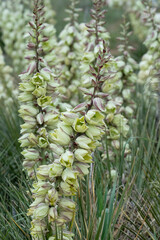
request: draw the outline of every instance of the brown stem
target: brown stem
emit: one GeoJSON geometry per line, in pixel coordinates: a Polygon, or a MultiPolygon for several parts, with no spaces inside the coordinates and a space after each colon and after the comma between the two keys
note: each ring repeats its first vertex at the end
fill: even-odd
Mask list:
{"type": "Polygon", "coordinates": [[[36,57],[36,72],[39,72],[39,56],[38,52],[39,44],[39,31],[38,30],[39,28],[38,23],[39,25],[38,20],[38,9],[37,11],[38,7],[38,0],[36,0],[35,5],[35,19],[36,31],[35,29],[36,33],[36,45],[35,49],[36,57]]]}

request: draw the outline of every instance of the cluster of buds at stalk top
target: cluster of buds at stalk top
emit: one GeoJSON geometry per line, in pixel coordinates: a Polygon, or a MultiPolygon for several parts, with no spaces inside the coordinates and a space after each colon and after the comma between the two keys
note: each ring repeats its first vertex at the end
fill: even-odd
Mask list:
{"type": "Polygon", "coordinates": [[[118,111],[124,114],[126,118],[132,118],[134,115],[136,108],[136,104],[133,99],[133,94],[135,91],[135,85],[137,81],[137,77],[135,72],[138,68],[138,65],[135,60],[131,57],[130,52],[131,51],[135,49],[133,47],[129,45],[129,37],[132,33],[133,32],[129,32],[129,23],[126,23],[125,16],[123,22],[121,36],[117,39],[121,41],[121,43],[118,47],[119,52],[123,55],[116,58],[117,65],[117,69],[119,74],[119,78],[121,79],[121,85],[119,94],[117,94],[119,98],[119,101],[121,101],[122,105],[118,111]]]}
{"type": "Polygon", "coordinates": [[[159,72],[160,63],[159,60],[160,56],[159,52],[160,48],[160,15],[156,13],[156,8],[152,7],[148,1],[144,1],[145,9],[144,15],[144,19],[148,27],[149,26],[150,27],[148,35],[144,43],[146,46],[148,50],[144,55],[139,65],[140,70],[138,76],[138,83],[140,83],[144,88],[145,97],[147,107],[152,97],[153,102],[158,100],[157,90],[158,92],[159,76],[157,75],[159,72]]]}
{"type": "Polygon", "coordinates": [[[66,9],[68,16],[65,20],[67,23],[64,28],[60,33],[59,38],[60,40],[57,47],[58,62],[57,63],[60,69],[61,74],[59,78],[61,82],[61,86],[60,91],[63,96],[63,103],[59,102],[59,106],[62,112],[63,111],[70,105],[75,107],[79,102],[79,95],[78,88],[80,84],[79,77],[80,79],[80,75],[79,66],[83,51],[83,46],[82,42],[83,36],[81,33],[80,25],[77,21],[79,14],[81,10],[80,8],[77,8],[77,4],[80,2],[76,0],[70,0],[70,5],[69,9],[66,9]]]}
{"type": "Polygon", "coordinates": [[[0,100],[1,104],[5,103],[6,108],[15,100],[17,99],[18,91],[16,88],[14,81],[15,80],[12,75],[13,75],[13,69],[9,66],[5,64],[3,53],[0,47],[0,100]]]}
{"type": "Polygon", "coordinates": [[[3,1],[1,0],[0,3],[1,3],[0,14],[0,25],[2,33],[2,40],[4,43],[5,47],[5,51],[11,60],[12,65],[15,73],[19,73],[23,70],[26,63],[26,62],[22,53],[26,52],[25,51],[25,45],[26,47],[24,36],[25,31],[25,27],[29,20],[29,15],[30,11],[22,4],[20,0],[9,0],[3,1]]]}

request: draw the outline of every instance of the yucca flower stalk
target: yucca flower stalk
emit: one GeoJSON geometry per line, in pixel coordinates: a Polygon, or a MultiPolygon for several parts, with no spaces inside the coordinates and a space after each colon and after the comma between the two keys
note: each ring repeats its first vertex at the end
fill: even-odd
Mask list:
{"type": "MultiPolygon", "coordinates": [[[[112,148],[120,149],[120,145],[119,140],[121,135],[126,138],[129,128],[127,124],[128,120],[121,114],[119,112],[120,107],[122,106],[122,102],[119,97],[115,99],[115,95],[119,90],[121,86],[120,75],[117,71],[117,65],[115,60],[108,51],[108,61],[105,63],[103,71],[108,75],[103,79],[103,83],[101,89],[101,95],[106,97],[103,101],[105,117],[105,121],[107,126],[107,134],[109,153],[110,159],[113,160],[115,159],[112,148]]],[[[107,35],[107,32],[104,27],[104,22],[103,18],[106,11],[105,10],[101,10],[103,6],[103,1],[93,1],[93,10],[91,10],[91,15],[92,19],[90,23],[87,25],[89,33],[93,35],[92,40],[87,44],[87,48],[82,60],[81,68],[82,72],[82,86],[85,86],[81,89],[87,94],[86,99],[92,94],[94,90],[92,86],[93,78],[89,74],[90,69],[89,66],[94,67],[96,58],[97,58],[99,53],[99,49],[103,49],[103,36],[107,35]]],[[[128,149],[125,150],[128,152],[128,149]]]]}
{"type": "MultiPolygon", "coordinates": [[[[145,20],[147,26],[150,28],[146,39],[144,43],[146,46],[148,50],[144,55],[139,65],[140,69],[138,76],[138,83],[143,87],[144,91],[144,96],[146,101],[146,106],[150,104],[150,100],[153,100],[154,103],[156,103],[158,99],[158,92],[159,76],[158,76],[160,64],[159,63],[160,54],[159,53],[160,43],[159,39],[160,33],[160,15],[156,13],[156,8],[153,7],[151,2],[149,1],[144,1],[145,8],[144,17],[144,22],[145,20]]],[[[153,105],[156,106],[156,104],[153,105]]]]}
{"type": "MultiPolygon", "coordinates": [[[[31,207],[31,213],[39,201],[40,201],[42,208],[36,208],[35,211],[34,221],[38,221],[40,219],[48,219],[48,228],[46,232],[52,232],[49,240],[54,239],[60,240],[61,239],[72,239],[73,234],[66,231],[69,229],[65,225],[70,222],[74,222],[74,218],[76,213],[76,205],[72,198],[76,195],[79,188],[78,179],[81,178],[89,173],[89,168],[92,161],[92,154],[96,148],[96,147],[101,145],[100,141],[104,133],[105,127],[104,116],[103,112],[99,109],[99,101],[101,98],[97,98],[102,83],[101,79],[104,77],[102,69],[107,59],[105,44],[103,44],[103,51],[99,50],[99,56],[102,60],[97,59],[94,70],[91,70],[90,74],[96,76],[94,83],[94,91],[86,102],[80,104],[73,109],[69,111],[61,113],[60,120],[58,124],[58,128],[51,133],[50,134],[50,139],[56,147],[52,150],[57,157],[52,164],[40,166],[37,170],[37,176],[38,182],[34,185],[35,201],[31,207]],[[44,186],[46,186],[44,191],[39,190],[44,186]],[[48,204],[50,199],[52,199],[52,203],[48,204]],[[54,186],[55,187],[54,191],[50,189],[54,186]]],[[[42,232],[45,234],[45,228],[42,232]]]]}
{"type": "Polygon", "coordinates": [[[90,75],[94,78],[93,83],[93,93],[88,97],[87,101],[80,104],[73,109],[69,111],[61,113],[60,120],[58,124],[58,128],[52,131],[49,136],[50,141],[52,141],[52,148],[53,152],[56,157],[53,163],[42,165],[37,169],[37,174],[36,174],[38,182],[35,183],[33,192],[35,197],[35,200],[31,206],[29,212],[33,215],[32,228],[32,235],[37,235],[41,240],[42,234],[49,239],[72,239],[73,234],[66,231],[69,229],[66,225],[70,222],[74,222],[74,218],[76,210],[76,204],[73,202],[72,197],[77,194],[79,188],[78,179],[89,173],[89,165],[92,161],[92,154],[97,146],[101,146],[100,141],[105,131],[105,124],[104,120],[105,116],[103,113],[101,102],[101,96],[105,96],[100,91],[106,76],[104,71],[104,67],[109,58],[105,44],[102,40],[101,46],[97,52],[97,58],[95,61],[95,66],[90,68],[90,75]],[[41,225],[41,230],[38,234],[38,228],[36,229],[35,224],[41,225]]]}
{"type": "Polygon", "coordinates": [[[67,106],[72,105],[70,106],[75,106],[79,103],[80,93],[78,90],[80,83],[79,78],[80,80],[80,75],[79,66],[83,51],[83,47],[82,39],[85,37],[81,34],[80,25],[78,22],[79,13],[81,9],[77,7],[79,1],[75,0],[68,0],[69,7],[66,11],[68,16],[65,18],[66,24],[63,30],[60,32],[59,37],[59,41],[57,49],[58,60],[58,64],[60,69],[61,74],[60,75],[61,86],[60,91],[63,96],[63,105],[60,101],[60,107],[61,111],[65,110],[67,106]]]}
{"type": "Polygon", "coordinates": [[[129,41],[129,37],[132,33],[133,32],[129,32],[129,22],[126,22],[125,16],[123,19],[123,24],[121,25],[122,29],[121,35],[118,39],[121,43],[119,44],[118,49],[121,55],[116,58],[118,71],[119,75],[120,75],[121,83],[120,93],[117,96],[121,98],[122,106],[119,111],[119,112],[123,113],[125,117],[129,119],[134,117],[135,116],[136,104],[133,99],[133,94],[135,94],[135,87],[137,80],[136,70],[138,69],[138,65],[135,60],[131,57],[130,51],[132,51],[135,49],[130,45],[129,41]]]}
{"type": "MultiPolygon", "coordinates": [[[[87,73],[92,79],[92,92],[83,92],[87,96],[85,101],[74,108],[74,109],[61,113],[58,128],[54,130],[50,133],[49,138],[52,143],[52,148],[53,152],[56,157],[53,163],[42,165],[37,169],[37,176],[38,182],[35,183],[33,192],[35,197],[35,199],[29,211],[33,216],[33,227],[32,234],[34,234],[36,229],[34,223],[39,225],[41,221],[43,235],[49,239],[72,239],[73,234],[67,230],[71,230],[76,212],[76,205],[73,201],[73,196],[76,196],[79,188],[78,179],[88,174],[90,165],[93,161],[92,157],[96,147],[102,146],[100,141],[105,132],[110,139],[110,134],[112,130],[107,127],[105,123],[105,109],[103,105],[105,98],[109,95],[102,92],[104,82],[108,79],[110,79],[110,75],[107,70],[107,63],[109,67],[110,56],[107,51],[105,43],[102,39],[98,39],[97,44],[93,48],[95,47],[97,52],[93,66],[88,65],[89,69],[87,73]],[[71,221],[70,228],[67,227],[71,221]]],[[[101,1],[94,2],[94,6],[98,7],[98,12],[101,5],[101,1]]],[[[117,117],[117,123],[119,120],[117,117]]]]}
{"type": "MultiPolygon", "coordinates": [[[[30,63],[26,71],[20,75],[21,81],[19,88],[21,92],[19,96],[19,100],[21,104],[19,112],[24,122],[21,126],[21,135],[19,141],[24,149],[21,153],[24,157],[23,167],[27,170],[28,176],[34,180],[33,187],[37,184],[37,168],[43,164],[53,162],[54,157],[52,151],[52,145],[49,139],[49,132],[55,128],[58,121],[58,114],[53,104],[53,100],[56,95],[56,90],[57,84],[55,81],[56,77],[46,65],[46,61],[40,56],[45,54],[42,47],[44,42],[48,40],[45,35],[45,25],[43,24],[44,8],[43,1],[39,0],[34,0],[33,21],[29,22],[31,31],[29,32],[30,36],[28,44],[28,48],[30,51],[30,55],[26,57],[30,62],[30,63]]],[[[42,239],[43,232],[42,229],[46,228],[47,221],[44,224],[40,217],[36,221],[34,216],[43,216],[43,205],[40,204],[40,200],[39,197],[36,201],[37,205],[33,202],[28,213],[32,218],[32,223],[31,234],[34,239],[42,239]],[[31,210],[34,206],[35,211],[31,210]]],[[[52,189],[54,186],[48,184],[44,186],[43,183],[38,183],[42,191],[46,189],[52,189]]],[[[33,199],[39,194],[35,194],[33,190],[33,199]]],[[[49,199],[47,204],[50,204],[49,199]]]]}

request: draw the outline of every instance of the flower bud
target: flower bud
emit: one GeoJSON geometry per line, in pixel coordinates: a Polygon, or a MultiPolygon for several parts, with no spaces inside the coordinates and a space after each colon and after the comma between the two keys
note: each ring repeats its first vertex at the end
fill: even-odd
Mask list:
{"type": "Polygon", "coordinates": [[[39,110],[35,107],[31,106],[33,105],[26,104],[28,105],[21,105],[19,111],[21,117],[23,117],[25,115],[32,116],[36,116],[38,114],[39,110]]]}
{"type": "Polygon", "coordinates": [[[37,120],[38,124],[42,125],[44,120],[43,114],[41,113],[39,113],[36,118],[37,118],[37,120]]]}
{"type": "Polygon", "coordinates": [[[39,152],[33,148],[33,150],[31,147],[30,149],[26,149],[21,152],[24,157],[29,160],[35,160],[39,158],[39,152]]]}

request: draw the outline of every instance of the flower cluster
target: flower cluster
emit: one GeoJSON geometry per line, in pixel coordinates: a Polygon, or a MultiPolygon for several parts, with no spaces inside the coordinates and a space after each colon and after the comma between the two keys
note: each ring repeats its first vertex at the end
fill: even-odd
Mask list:
{"type": "MultiPolygon", "coordinates": [[[[121,133],[126,139],[129,128],[127,124],[127,119],[121,114],[120,114],[119,110],[122,104],[121,100],[118,96],[115,100],[112,95],[121,88],[120,73],[116,73],[117,69],[116,61],[114,60],[112,56],[108,53],[107,57],[104,64],[103,69],[104,74],[102,86],[99,88],[101,92],[100,96],[102,96],[105,98],[100,102],[98,98],[99,110],[103,110],[105,115],[105,122],[107,126],[107,133],[108,145],[110,145],[109,150],[110,155],[114,158],[114,153],[113,155],[112,147],[120,149],[119,140],[121,133]]],[[[102,4],[101,1],[95,1],[93,10],[91,15],[93,19],[90,24],[87,24],[89,32],[93,34],[93,41],[88,43],[86,50],[82,59],[81,70],[83,74],[82,79],[82,86],[81,90],[86,93],[86,100],[93,94],[94,90],[93,83],[95,79],[95,74],[94,67],[97,58],[99,60],[99,64],[101,64],[101,57],[98,52],[103,52],[104,48],[104,41],[101,30],[101,26],[103,17],[104,17],[105,11],[101,11],[102,4]],[[92,74],[89,74],[91,70],[92,74]]],[[[103,33],[105,36],[107,33],[104,28],[103,33]]],[[[96,106],[98,104],[95,102],[96,106]]]]}
{"type": "MultiPolygon", "coordinates": [[[[32,216],[32,222],[31,233],[34,239],[43,239],[43,236],[48,236],[50,240],[55,238],[60,239],[63,231],[63,239],[72,239],[73,234],[68,232],[66,224],[74,220],[76,209],[76,204],[72,201],[72,196],[76,195],[79,187],[78,183],[78,179],[89,173],[89,165],[92,161],[92,155],[97,146],[101,145],[100,141],[106,129],[104,109],[103,106],[103,98],[107,96],[101,92],[102,86],[106,78],[106,65],[109,60],[108,52],[106,50],[105,44],[102,40],[101,46],[96,46],[97,50],[97,58],[93,67],[90,67],[90,72],[87,73],[94,77],[92,82],[93,86],[93,92],[88,96],[87,101],[78,105],[73,109],[60,114],[60,120],[57,125],[57,127],[49,132],[48,139],[51,151],[54,157],[51,163],[40,165],[36,170],[36,177],[37,181],[33,184],[33,195],[34,201],[31,205],[28,214],[32,216]]],[[[115,124],[120,127],[121,123],[121,119],[117,118],[117,121],[115,118],[115,124]]]]}
{"type": "MultiPolygon", "coordinates": [[[[27,171],[29,176],[33,179],[32,193],[33,201],[28,211],[28,215],[32,217],[31,226],[31,234],[33,240],[41,240],[45,239],[52,240],[73,240],[73,234],[71,231],[76,212],[76,204],[73,200],[79,189],[79,180],[89,173],[89,169],[90,165],[93,161],[93,155],[96,148],[102,146],[102,138],[105,133],[107,138],[114,147],[120,148],[118,140],[121,134],[126,137],[128,130],[127,120],[118,111],[117,105],[109,95],[119,88],[119,81],[118,74],[115,75],[116,65],[107,48],[109,36],[104,27],[104,23],[103,19],[105,12],[101,10],[102,6],[102,0],[93,0],[94,9],[90,12],[93,19],[87,26],[92,42],[88,44],[82,58],[81,71],[83,76],[81,81],[84,87],[81,89],[84,94],[84,102],[58,113],[54,105],[56,101],[54,98],[58,94],[57,88],[62,94],[62,88],[56,83],[56,77],[46,63],[46,55],[48,48],[48,42],[50,35],[50,27],[47,31],[48,25],[43,25],[44,8],[42,0],[35,0],[33,14],[33,20],[30,24],[31,29],[30,34],[30,38],[27,46],[30,53],[27,57],[30,63],[26,71],[20,75],[21,80],[19,100],[21,104],[19,112],[24,121],[21,127],[21,136],[19,140],[23,149],[22,154],[24,157],[24,167],[27,171]]],[[[69,11],[71,17],[69,20],[72,25],[68,24],[66,27],[67,31],[61,33],[62,39],[58,47],[62,47],[62,43],[68,44],[68,48],[65,44],[63,58],[67,60],[61,65],[69,67],[72,76],[70,81],[74,80],[76,70],[74,68],[75,61],[74,56],[70,60],[68,55],[76,52],[78,31],[76,37],[74,31],[77,25],[76,20],[78,10],[73,12],[76,1],[72,1],[71,8],[69,11]]],[[[115,175],[114,170],[111,175],[115,175]]],[[[61,78],[64,77],[63,71],[61,78]]]]}
{"type": "Polygon", "coordinates": [[[14,83],[14,79],[12,75],[13,69],[9,66],[6,65],[5,62],[3,54],[1,48],[0,51],[0,100],[4,102],[5,106],[8,107],[9,103],[13,101],[13,99],[16,99],[18,94],[18,90],[16,88],[14,83]]]}
{"type": "Polygon", "coordinates": [[[158,96],[156,91],[158,90],[159,76],[158,76],[160,64],[159,63],[160,54],[159,53],[160,33],[160,15],[156,13],[156,9],[149,6],[147,2],[144,2],[146,7],[145,14],[145,18],[147,22],[147,23],[150,27],[149,33],[144,43],[146,46],[148,50],[144,55],[139,65],[140,69],[138,76],[138,81],[144,88],[145,96],[146,100],[146,104],[148,104],[150,99],[150,95],[153,99],[157,100],[158,96]]]}
{"type": "MultiPolygon", "coordinates": [[[[70,104],[73,106],[77,106],[75,105],[79,103],[79,95],[78,88],[80,84],[79,80],[80,76],[79,66],[83,51],[83,46],[82,42],[83,36],[81,33],[80,25],[77,21],[79,14],[78,14],[81,9],[80,9],[75,6],[79,3],[78,2],[77,0],[70,0],[70,8],[66,10],[68,16],[65,20],[68,22],[65,26],[63,30],[61,32],[59,36],[60,41],[59,41],[57,49],[58,60],[58,64],[61,72],[60,76],[61,86],[60,91],[63,96],[63,102],[65,102],[68,104],[66,105],[70,104]]],[[[59,104],[64,106],[60,106],[61,109],[65,109],[65,104],[60,104],[62,103],[59,104]]]]}
{"type": "Polygon", "coordinates": [[[15,73],[20,73],[24,67],[26,63],[26,62],[22,53],[26,52],[25,51],[25,46],[26,46],[24,38],[25,28],[26,25],[29,20],[29,15],[30,11],[24,7],[20,0],[14,0],[16,1],[11,0],[1,1],[0,16],[0,25],[2,33],[2,39],[5,45],[5,50],[7,54],[11,59],[13,67],[15,73]]]}

